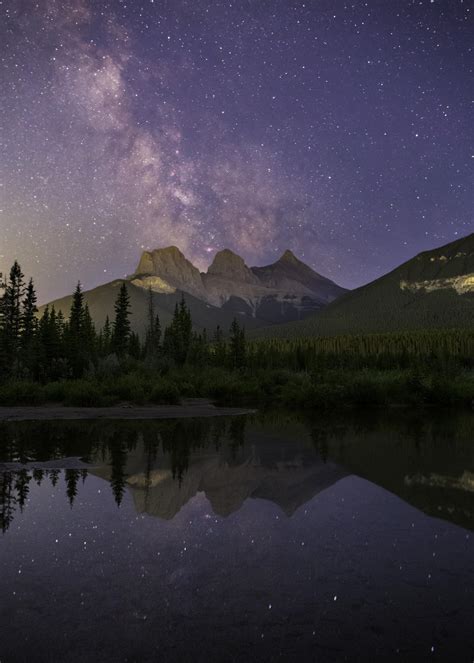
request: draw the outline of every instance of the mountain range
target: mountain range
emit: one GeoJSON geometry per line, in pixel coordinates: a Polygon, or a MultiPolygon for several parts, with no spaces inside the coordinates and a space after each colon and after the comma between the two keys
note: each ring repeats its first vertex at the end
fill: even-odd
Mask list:
{"type": "MultiPolygon", "coordinates": [[[[132,311],[132,325],[135,331],[142,332],[145,326],[148,307],[149,290],[152,291],[155,309],[164,325],[169,324],[176,304],[184,294],[196,328],[214,329],[219,324],[224,331],[228,329],[234,317],[238,317],[248,329],[301,319],[323,308],[347,291],[318,273],[287,251],[274,263],[263,267],[248,267],[240,256],[227,249],[218,252],[206,273],[200,272],[183,254],[176,246],[143,252],[135,271],[130,277],[113,281],[86,292],[85,297],[94,321],[99,327],[103,325],[107,314],[112,320],[114,312],[114,304],[120,285],[126,280],[128,287],[132,311]]],[[[69,296],[50,303],[67,315],[73,298],[69,296]]]]}
{"type": "MultiPolygon", "coordinates": [[[[474,328],[474,233],[441,247],[420,253],[389,273],[353,291],[348,291],[312,269],[287,249],[275,263],[261,267],[248,267],[240,256],[227,249],[218,252],[206,272],[201,272],[174,246],[144,252],[134,273],[126,279],[119,279],[85,292],[85,298],[96,326],[102,326],[107,315],[112,319],[114,314],[114,303],[121,283],[127,282],[132,308],[132,328],[142,334],[146,324],[149,292],[151,288],[155,308],[164,326],[170,323],[176,303],[185,295],[196,329],[213,329],[218,325],[226,331],[235,316],[256,336],[289,337],[396,331],[435,328],[474,328]]],[[[71,295],[50,303],[67,315],[71,304],[71,295]]]]}

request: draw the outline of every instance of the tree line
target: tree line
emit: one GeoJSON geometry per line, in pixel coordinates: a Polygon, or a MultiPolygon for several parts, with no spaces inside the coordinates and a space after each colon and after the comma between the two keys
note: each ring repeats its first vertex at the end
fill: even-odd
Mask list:
{"type": "Polygon", "coordinates": [[[453,366],[470,369],[474,367],[474,331],[465,329],[416,331],[288,339],[247,340],[244,329],[235,318],[229,330],[223,330],[218,326],[209,336],[205,329],[199,332],[194,329],[191,313],[183,296],[175,308],[171,323],[163,329],[155,305],[153,294],[149,289],[146,330],[142,339],[132,330],[130,318],[132,312],[126,282],[122,283],[115,302],[113,320],[107,317],[102,328],[96,329],[79,282],[74,292],[68,318],[51,306],[47,306],[38,318],[37,298],[33,280],[26,281],[19,265],[15,262],[7,279],[0,279],[0,380],[27,379],[43,383],[70,378],[77,379],[91,374],[102,366],[124,369],[133,368],[133,361],[154,368],[193,366],[199,367],[212,366],[251,373],[256,371],[282,369],[291,371],[322,372],[334,369],[356,369],[373,368],[378,370],[424,368],[443,370],[453,366]]]}
{"type": "Polygon", "coordinates": [[[147,324],[144,340],[132,331],[130,299],[126,283],[122,282],[114,306],[114,319],[107,317],[102,328],[97,331],[79,282],[74,292],[68,318],[53,306],[45,306],[42,316],[38,318],[37,297],[33,279],[26,282],[19,263],[15,261],[6,280],[0,276],[0,379],[23,378],[44,382],[68,378],[77,379],[94,370],[103,359],[112,358],[119,364],[129,359],[152,363],[159,360],[167,360],[179,366],[189,363],[201,365],[214,363],[238,369],[245,365],[246,351],[245,331],[234,318],[228,340],[224,340],[224,333],[218,326],[210,339],[205,329],[199,333],[194,331],[190,310],[183,296],[175,308],[171,324],[163,330],[154,305],[153,294],[149,289],[147,324]]]}
{"type": "Polygon", "coordinates": [[[292,339],[268,339],[247,342],[246,353],[247,366],[251,368],[286,369],[297,371],[324,371],[330,369],[351,369],[372,368],[380,370],[413,368],[417,366],[429,369],[445,368],[449,365],[469,369],[474,368],[474,331],[466,329],[438,330],[426,330],[380,333],[346,335],[292,339]]]}

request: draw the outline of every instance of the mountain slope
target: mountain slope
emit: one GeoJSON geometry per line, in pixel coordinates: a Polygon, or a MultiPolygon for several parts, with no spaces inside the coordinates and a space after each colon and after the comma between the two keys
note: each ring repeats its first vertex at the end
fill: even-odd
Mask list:
{"type": "Polygon", "coordinates": [[[421,253],[389,273],[370,283],[346,294],[317,314],[302,321],[258,330],[257,336],[289,337],[396,331],[433,328],[474,328],[474,233],[441,247],[421,253]]]}
{"type": "MultiPolygon", "coordinates": [[[[234,317],[233,312],[215,307],[189,294],[178,291],[166,293],[153,293],[155,312],[159,315],[162,326],[168,326],[171,322],[175,306],[181,299],[183,294],[190,309],[194,326],[197,331],[206,328],[210,333],[218,324],[225,332],[229,329],[234,317]]],[[[124,280],[117,280],[105,284],[84,293],[85,301],[88,305],[93,320],[98,330],[102,327],[108,314],[111,321],[114,317],[114,304],[120,287],[124,280]]],[[[128,291],[130,296],[131,310],[131,323],[133,331],[143,334],[147,324],[148,298],[148,290],[142,287],[137,287],[127,280],[128,291]]],[[[50,306],[54,304],[57,311],[61,310],[67,318],[72,304],[72,295],[50,302],[50,306]]],[[[265,324],[260,320],[241,315],[240,320],[249,330],[265,324]]],[[[39,309],[40,316],[45,307],[39,309]]]]}
{"type": "Polygon", "coordinates": [[[258,277],[259,281],[267,287],[301,293],[319,299],[322,303],[327,304],[348,291],[330,280],[320,275],[296,257],[291,251],[287,250],[275,263],[261,267],[252,267],[252,272],[258,277]]]}

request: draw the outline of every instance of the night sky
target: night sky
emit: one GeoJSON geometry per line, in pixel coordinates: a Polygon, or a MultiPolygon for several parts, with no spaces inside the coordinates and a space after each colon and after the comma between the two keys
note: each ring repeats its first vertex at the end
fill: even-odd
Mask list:
{"type": "Polygon", "coordinates": [[[87,288],[133,272],[142,249],[176,244],[203,270],[217,250],[227,247],[241,254],[249,265],[273,262],[286,248],[343,286],[355,287],[384,273],[421,250],[451,241],[473,230],[472,202],[473,144],[473,2],[454,0],[287,1],[281,0],[138,0],[106,2],[81,0],[7,0],[0,3],[0,270],[5,271],[17,257],[26,274],[35,276],[40,302],[70,292],[79,278],[87,288]]]}

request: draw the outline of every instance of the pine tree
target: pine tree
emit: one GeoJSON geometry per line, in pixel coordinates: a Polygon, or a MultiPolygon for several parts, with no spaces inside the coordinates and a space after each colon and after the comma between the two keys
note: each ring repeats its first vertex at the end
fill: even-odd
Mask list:
{"type": "Polygon", "coordinates": [[[37,323],[36,314],[38,311],[36,304],[37,302],[37,298],[32,277],[30,279],[26,291],[26,292],[23,302],[22,319],[21,342],[22,350],[25,350],[31,342],[35,333],[37,323]]]}
{"type": "Polygon", "coordinates": [[[126,283],[123,282],[118,294],[114,308],[115,310],[115,319],[113,324],[112,343],[112,349],[119,356],[124,356],[129,350],[129,344],[131,331],[131,327],[129,318],[130,314],[130,301],[126,283]]]}
{"type": "Polygon", "coordinates": [[[57,379],[61,377],[63,365],[63,337],[64,321],[62,312],[57,313],[53,304],[51,311],[47,333],[48,355],[49,377],[53,379],[57,379]]]}
{"type": "Polygon", "coordinates": [[[166,328],[163,343],[163,349],[165,354],[173,359],[177,364],[181,365],[185,363],[188,356],[192,335],[192,321],[190,312],[183,295],[179,305],[176,303],[173,319],[170,326],[166,328]]]}
{"type": "Polygon", "coordinates": [[[97,349],[97,336],[94,324],[87,303],[84,306],[82,334],[81,333],[84,348],[86,352],[88,363],[96,361],[97,349]]]}
{"type": "Polygon", "coordinates": [[[203,366],[207,364],[209,359],[206,329],[200,334],[193,331],[187,358],[190,363],[197,366],[203,366]]]}
{"type": "Polygon", "coordinates": [[[10,271],[9,279],[4,286],[4,292],[1,303],[1,314],[0,321],[1,325],[0,336],[2,367],[6,373],[11,374],[17,372],[21,345],[22,315],[22,303],[25,292],[24,277],[19,264],[15,261],[10,271]]]}
{"type": "Polygon", "coordinates": [[[81,282],[78,282],[73,297],[69,319],[69,332],[78,338],[81,336],[84,317],[84,296],[82,290],[81,282]]]}
{"type": "Polygon", "coordinates": [[[0,380],[7,375],[8,361],[6,342],[5,325],[5,297],[6,283],[3,277],[3,273],[0,272],[0,380]]]}
{"type": "Polygon", "coordinates": [[[80,282],[78,282],[73,297],[70,313],[69,320],[65,330],[65,334],[66,352],[71,374],[75,378],[81,377],[87,365],[87,352],[83,343],[84,321],[85,310],[84,305],[84,297],[80,282]]]}
{"type": "Polygon", "coordinates": [[[37,298],[32,278],[30,278],[23,301],[22,318],[20,346],[21,348],[21,363],[30,375],[34,372],[35,356],[36,351],[35,344],[35,337],[37,326],[37,321],[36,314],[38,311],[36,304],[37,298]]]}
{"type": "Polygon", "coordinates": [[[44,310],[38,324],[38,328],[36,336],[36,350],[35,377],[40,380],[44,381],[50,378],[51,371],[50,344],[50,340],[49,336],[50,332],[50,315],[49,306],[47,305],[44,310]]]}
{"type": "Polygon", "coordinates": [[[158,314],[155,314],[154,308],[153,295],[151,288],[149,288],[148,311],[148,322],[145,343],[145,352],[147,357],[152,358],[157,356],[160,350],[161,332],[161,326],[158,314]]]}
{"type": "Polygon", "coordinates": [[[156,314],[155,317],[153,329],[153,338],[152,347],[155,354],[158,354],[160,350],[160,344],[162,332],[161,331],[161,326],[160,319],[158,314],[156,314]]]}
{"type": "Polygon", "coordinates": [[[140,359],[142,352],[141,344],[140,343],[140,339],[137,333],[131,332],[129,338],[129,343],[128,354],[135,359],[140,359]]]}
{"type": "Polygon", "coordinates": [[[112,329],[109,317],[107,314],[105,321],[104,326],[101,333],[101,355],[105,356],[109,355],[111,351],[111,347],[112,329]]]}
{"type": "Polygon", "coordinates": [[[153,333],[154,323],[155,317],[154,308],[153,293],[151,287],[149,287],[148,292],[148,323],[147,334],[150,335],[153,333]]]}
{"type": "Polygon", "coordinates": [[[175,359],[178,364],[184,364],[187,358],[191,342],[192,334],[192,323],[190,311],[185,302],[184,296],[182,296],[178,310],[177,325],[177,343],[175,349],[175,359]]]}
{"type": "Polygon", "coordinates": [[[226,345],[224,341],[222,330],[218,324],[213,336],[212,342],[214,362],[217,366],[224,366],[226,362],[226,345]]]}
{"type": "Polygon", "coordinates": [[[246,347],[245,330],[239,326],[237,319],[234,317],[230,330],[230,357],[233,368],[241,368],[245,366],[246,360],[246,347]]]}

